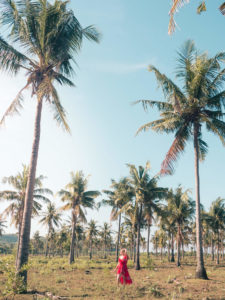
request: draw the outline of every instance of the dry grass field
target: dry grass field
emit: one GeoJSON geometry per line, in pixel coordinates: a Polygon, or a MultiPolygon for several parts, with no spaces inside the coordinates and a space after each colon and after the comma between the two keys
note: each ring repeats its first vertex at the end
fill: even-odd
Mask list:
{"type": "Polygon", "coordinates": [[[0,256],[0,299],[8,300],[49,299],[107,299],[109,300],[120,299],[187,299],[213,300],[225,299],[225,263],[224,261],[218,266],[208,258],[207,263],[207,272],[209,277],[209,281],[197,280],[194,278],[195,272],[194,258],[186,257],[182,263],[182,267],[177,268],[175,264],[167,262],[165,257],[163,261],[158,258],[154,257],[148,261],[143,255],[141,261],[143,268],[139,271],[134,271],[132,262],[129,262],[129,271],[134,283],[130,286],[117,288],[113,268],[117,265],[113,262],[113,258],[103,259],[94,259],[90,262],[88,258],[79,258],[71,267],[68,263],[67,258],[61,258],[57,257],[48,259],[40,256],[35,257],[31,257],[28,274],[28,294],[24,295],[10,295],[10,284],[13,280],[13,257],[7,256],[0,256]]]}

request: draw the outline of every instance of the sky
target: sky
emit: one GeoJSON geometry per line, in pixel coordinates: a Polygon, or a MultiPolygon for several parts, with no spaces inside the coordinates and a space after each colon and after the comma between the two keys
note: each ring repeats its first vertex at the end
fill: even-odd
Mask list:
{"type": "MultiPolygon", "coordinates": [[[[75,67],[76,74],[73,80],[77,88],[58,87],[61,101],[67,112],[68,122],[72,132],[71,136],[56,125],[50,108],[47,103],[44,105],[41,128],[41,137],[37,173],[47,176],[43,186],[50,188],[55,193],[64,187],[70,180],[70,171],[83,170],[85,175],[90,175],[89,190],[99,190],[108,189],[112,178],[117,180],[121,177],[129,175],[127,163],[144,166],[147,160],[151,162],[151,175],[153,176],[160,170],[160,166],[173,140],[173,136],[151,132],[142,133],[135,137],[136,130],[142,125],[159,117],[157,111],[144,112],[141,105],[131,105],[135,100],[144,99],[164,100],[161,90],[157,88],[157,84],[154,75],[147,70],[148,64],[153,64],[161,71],[174,80],[177,52],[184,42],[188,39],[194,40],[198,49],[213,55],[224,50],[224,30],[225,18],[218,10],[221,0],[208,1],[208,11],[200,16],[196,14],[197,3],[194,1],[182,8],[176,16],[178,27],[175,33],[170,37],[167,32],[169,19],[168,12],[172,1],[158,0],[112,0],[72,0],[70,5],[83,27],[94,24],[101,33],[102,37],[99,44],[84,40],[81,52],[76,56],[77,67],[75,67]]],[[[25,95],[24,108],[19,116],[9,117],[0,131],[0,180],[5,176],[16,175],[22,168],[22,164],[28,164],[30,160],[35,112],[35,101],[27,91],[25,95]]],[[[225,197],[224,182],[225,149],[217,138],[204,132],[204,136],[210,148],[205,162],[200,165],[201,201],[207,210],[218,196],[225,197]]],[[[175,175],[162,178],[158,184],[163,187],[176,188],[178,184],[191,189],[194,197],[194,160],[193,145],[189,144],[176,165],[175,175]]],[[[18,92],[25,84],[25,77],[22,73],[13,78],[1,72],[0,77],[0,115],[1,117],[18,92]]],[[[110,208],[103,208],[98,211],[88,211],[87,218],[97,220],[99,226],[110,220],[110,208]]],[[[38,219],[33,219],[31,232],[39,231],[45,235],[46,229],[39,224],[38,219]]],[[[15,228],[9,225],[5,232],[10,233],[16,232],[15,228]]],[[[58,207],[62,206],[56,195],[53,199],[58,207]]],[[[8,204],[1,201],[0,214],[8,204]]],[[[0,191],[10,188],[0,182],[0,191]]]]}

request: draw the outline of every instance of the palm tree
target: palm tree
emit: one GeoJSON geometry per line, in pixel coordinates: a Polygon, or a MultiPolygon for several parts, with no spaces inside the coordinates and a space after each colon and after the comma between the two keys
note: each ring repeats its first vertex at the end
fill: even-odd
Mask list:
{"type": "Polygon", "coordinates": [[[183,191],[182,187],[178,185],[178,188],[174,191],[171,189],[168,193],[168,199],[167,197],[168,205],[168,209],[171,215],[172,220],[173,218],[173,223],[175,223],[177,228],[177,266],[180,266],[180,250],[181,244],[184,238],[183,234],[183,230],[186,223],[190,222],[192,220],[195,209],[195,202],[189,198],[189,190],[183,191]]]}
{"type": "Polygon", "coordinates": [[[39,231],[36,231],[34,235],[32,240],[31,241],[34,251],[33,255],[35,252],[36,254],[40,253],[40,250],[42,250],[44,246],[44,244],[41,238],[39,231]]]}
{"type": "Polygon", "coordinates": [[[127,203],[128,203],[133,196],[133,191],[131,186],[127,177],[122,177],[118,182],[113,179],[111,180],[111,184],[110,188],[113,190],[103,190],[103,191],[108,197],[108,199],[103,199],[99,205],[100,206],[104,205],[110,206],[112,207],[110,219],[113,220],[117,220],[118,218],[118,229],[116,247],[116,263],[118,260],[119,255],[120,239],[121,217],[121,208],[127,203]]]}
{"type": "Polygon", "coordinates": [[[72,210],[72,231],[71,238],[70,253],[69,260],[70,264],[74,262],[74,257],[75,235],[75,230],[78,219],[83,222],[86,222],[85,212],[85,208],[94,209],[95,205],[94,199],[100,195],[100,192],[96,191],[88,191],[87,189],[88,181],[88,177],[85,178],[82,170],[75,173],[71,171],[71,181],[66,186],[66,190],[61,190],[58,194],[63,202],[68,202],[61,208],[64,210],[72,210]]]}
{"type": "MultiPolygon", "coordinates": [[[[32,208],[32,201],[39,147],[40,135],[40,126],[43,100],[50,104],[54,112],[54,119],[69,132],[69,127],[66,121],[66,116],[65,111],[61,104],[54,82],[64,85],[74,86],[73,82],[69,79],[73,73],[72,61],[74,61],[73,57],[81,48],[83,37],[96,42],[99,42],[99,34],[93,26],[82,28],[79,22],[74,15],[73,11],[68,8],[68,1],[56,0],[52,5],[50,1],[44,0],[24,1],[14,0],[16,1],[6,0],[1,2],[1,26],[7,28],[6,32],[10,34],[4,38],[0,36],[0,69],[15,73],[21,70],[26,72],[27,80],[25,85],[19,92],[17,96],[3,116],[1,123],[3,123],[6,117],[19,111],[22,106],[22,95],[24,90],[30,87],[37,104],[34,129],[34,137],[30,165],[29,176],[25,199],[25,205],[23,221],[21,232],[21,243],[18,256],[17,267],[18,271],[28,260],[28,253],[30,233],[30,228],[32,208]],[[19,51],[13,46],[17,44],[19,51]]],[[[21,273],[26,284],[27,271],[21,273]]]]}
{"type": "MultiPolygon", "coordinates": [[[[131,259],[133,257],[134,264],[136,261],[136,243],[137,227],[135,211],[135,209],[134,205],[130,204],[130,205],[127,209],[126,207],[125,215],[123,218],[124,221],[123,221],[122,225],[124,229],[126,235],[128,239],[130,246],[131,259]]],[[[143,222],[142,223],[143,225],[143,222]]]]}
{"type": "Polygon", "coordinates": [[[111,240],[111,229],[109,224],[105,222],[104,222],[103,226],[102,226],[100,231],[99,234],[104,247],[104,259],[108,258],[107,257],[106,252],[107,246],[111,240]]]}
{"type": "MultiPolygon", "coordinates": [[[[147,162],[145,167],[139,166],[138,169],[133,165],[127,164],[130,169],[130,182],[134,190],[135,196],[135,202],[134,207],[135,211],[134,213],[135,217],[134,221],[136,222],[137,226],[136,254],[136,270],[140,270],[140,242],[141,226],[142,220],[145,215],[146,211],[152,215],[152,211],[159,211],[159,207],[157,206],[158,200],[165,196],[166,189],[157,186],[158,177],[154,177],[150,179],[150,177],[148,173],[150,169],[150,164],[151,163],[147,162]]],[[[129,210],[129,203],[125,205],[129,210]]]]}
{"type": "Polygon", "coordinates": [[[79,257],[79,249],[80,251],[82,247],[81,243],[85,240],[85,237],[84,228],[82,224],[78,222],[75,227],[75,240],[76,248],[75,246],[76,257],[79,257]]]}
{"type": "Polygon", "coordinates": [[[158,239],[159,244],[158,244],[160,248],[160,252],[161,260],[162,262],[163,254],[163,249],[165,249],[167,245],[167,241],[168,237],[164,230],[159,229],[158,232],[158,237],[159,241],[158,239]]]}
{"type": "Polygon", "coordinates": [[[222,233],[222,231],[225,230],[225,199],[218,197],[212,204],[209,211],[208,218],[208,223],[216,237],[217,243],[217,264],[219,264],[220,240],[223,244],[222,233]]]}
{"type": "MultiPolygon", "coordinates": [[[[15,176],[3,177],[3,184],[8,184],[12,186],[14,190],[5,190],[0,192],[0,199],[8,201],[12,203],[3,211],[3,214],[7,216],[11,215],[11,224],[14,224],[18,231],[18,235],[17,256],[20,242],[20,236],[22,224],[24,207],[25,201],[25,197],[28,179],[29,173],[29,167],[23,164],[23,168],[22,172],[18,172],[15,176]]],[[[41,210],[43,206],[38,202],[41,201],[45,203],[49,203],[50,201],[47,195],[53,195],[52,190],[43,187],[42,181],[46,178],[42,175],[35,178],[34,188],[33,195],[33,201],[32,216],[37,216],[41,210]]]]}
{"type": "Polygon", "coordinates": [[[160,224],[159,225],[161,230],[165,231],[167,233],[168,237],[168,261],[173,262],[175,262],[174,253],[174,237],[176,233],[175,222],[175,221],[172,216],[172,212],[169,207],[165,206],[163,209],[163,211],[159,217],[160,224]]]}
{"type": "Polygon", "coordinates": [[[137,224],[137,228],[136,247],[136,264],[135,268],[136,270],[140,270],[140,242],[141,226],[141,222],[143,217],[144,201],[146,188],[147,184],[149,181],[149,177],[148,172],[150,169],[150,164],[151,163],[147,162],[145,168],[141,166],[140,165],[138,169],[133,165],[127,165],[130,169],[130,174],[131,178],[130,180],[135,192],[134,214],[134,224],[137,224]]]}
{"type": "Polygon", "coordinates": [[[157,231],[159,230],[155,231],[154,235],[152,236],[151,241],[153,245],[153,247],[155,250],[155,254],[157,257],[158,253],[159,239],[159,231],[157,231]]]}
{"type": "Polygon", "coordinates": [[[201,223],[200,214],[200,196],[199,173],[199,160],[203,160],[206,155],[208,147],[207,143],[202,138],[202,125],[204,124],[207,130],[218,136],[225,146],[225,124],[223,120],[222,104],[224,106],[225,92],[222,88],[224,79],[225,69],[221,69],[220,63],[225,57],[225,53],[219,53],[210,59],[206,53],[200,54],[196,51],[193,41],[187,41],[182,50],[178,54],[178,66],[176,70],[176,77],[182,80],[184,84],[183,91],[170,79],[159,71],[156,67],[150,65],[149,70],[154,72],[159,84],[162,88],[167,102],[146,100],[140,100],[145,108],[156,106],[161,112],[161,119],[143,125],[138,131],[152,129],[158,132],[175,133],[175,138],[162,164],[161,170],[161,174],[170,174],[174,171],[173,164],[178,158],[180,154],[184,152],[187,143],[192,137],[194,142],[195,164],[196,202],[196,228],[197,250],[197,263],[196,278],[208,279],[204,265],[202,245],[201,223]]]}
{"type": "Polygon", "coordinates": [[[48,231],[46,239],[46,250],[45,255],[47,258],[49,251],[49,242],[51,239],[51,238],[55,231],[54,226],[58,227],[60,225],[61,215],[61,214],[57,208],[56,210],[56,207],[54,203],[50,202],[47,207],[46,213],[45,211],[43,214],[43,218],[39,222],[48,227],[48,231]]]}
{"type": "Polygon", "coordinates": [[[98,233],[99,232],[97,228],[96,221],[92,220],[88,223],[87,230],[87,238],[89,242],[89,255],[90,259],[92,259],[93,251],[93,242],[96,237],[97,237],[98,233]]]}
{"type": "Polygon", "coordinates": [[[60,254],[62,258],[63,256],[64,248],[68,240],[68,234],[69,236],[68,227],[66,225],[62,225],[62,227],[61,227],[59,232],[57,234],[57,241],[56,243],[59,248],[60,254]]]}
{"type": "Polygon", "coordinates": [[[154,219],[154,215],[158,217],[163,214],[162,205],[160,204],[160,200],[163,199],[167,196],[167,189],[165,188],[158,188],[157,186],[157,182],[158,178],[156,176],[155,178],[151,180],[148,184],[145,194],[145,198],[144,202],[145,202],[144,212],[144,216],[147,223],[147,255],[149,258],[149,252],[150,234],[150,230],[152,223],[154,219]]]}

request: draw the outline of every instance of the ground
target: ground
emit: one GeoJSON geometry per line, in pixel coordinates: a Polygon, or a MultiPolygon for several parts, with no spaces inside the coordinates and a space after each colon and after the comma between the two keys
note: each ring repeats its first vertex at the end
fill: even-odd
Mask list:
{"type": "Polygon", "coordinates": [[[210,256],[206,261],[206,267],[209,280],[203,280],[195,279],[195,258],[186,256],[182,263],[182,267],[176,267],[175,263],[168,263],[165,256],[161,262],[160,257],[152,257],[149,261],[144,254],[141,258],[142,269],[136,272],[133,267],[133,263],[129,261],[129,271],[134,283],[130,286],[117,288],[114,270],[116,264],[113,256],[106,259],[95,258],[91,261],[86,257],[79,258],[73,265],[69,266],[67,257],[62,258],[56,257],[48,259],[42,256],[36,256],[30,257],[30,263],[28,273],[28,294],[24,295],[10,295],[10,289],[14,280],[14,258],[11,256],[0,256],[0,299],[4,300],[53,299],[105,299],[109,300],[122,299],[187,299],[214,300],[225,299],[225,261],[222,261],[220,265],[216,265],[216,262],[211,262],[210,256]]]}

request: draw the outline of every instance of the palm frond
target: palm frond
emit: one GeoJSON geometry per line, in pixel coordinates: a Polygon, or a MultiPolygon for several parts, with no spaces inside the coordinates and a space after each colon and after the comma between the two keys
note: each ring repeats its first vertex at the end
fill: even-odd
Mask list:
{"type": "Polygon", "coordinates": [[[174,171],[174,162],[176,162],[180,154],[184,151],[186,144],[186,143],[190,137],[190,129],[184,123],[184,126],[179,129],[175,136],[174,142],[172,144],[161,166],[161,169],[160,174],[163,175],[168,174],[172,174],[174,171]]]}
{"type": "Polygon", "coordinates": [[[27,85],[20,90],[16,97],[11,104],[4,114],[0,122],[0,126],[1,124],[2,126],[5,121],[6,117],[11,116],[15,114],[19,114],[19,111],[23,108],[22,104],[23,100],[23,96],[22,95],[23,91],[29,87],[30,83],[28,81],[27,85]]]}
{"type": "Polygon", "coordinates": [[[68,123],[67,125],[66,117],[66,113],[60,102],[58,94],[54,86],[52,84],[51,86],[51,95],[53,99],[52,104],[52,106],[55,112],[54,114],[54,118],[59,125],[62,125],[65,130],[69,133],[70,133],[70,129],[68,123]]]}
{"type": "Polygon", "coordinates": [[[100,32],[92,25],[89,26],[83,29],[82,30],[83,35],[89,40],[98,43],[100,42],[101,36],[100,32]]]}
{"type": "Polygon", "coordinates": [[[149,66],[149,71],[152,72],[154,72],[157,79],[159,85],[162,89],[165,97],[169,102],[169,103],[174,104],[175,96],[177,101],[181,102],[181,103],[185,101],[186,97],[185,96],[177,85],[170,79],[164,74],[161,73],[157,68],[152,65],[149,66]]]}
{"type": "Polygon", "coordinates": [[[200,14],[201,14],[201,13],[206,11],[206,5],[205,1],[202,1],[197,8],[197,13],[200,14]]]}
{"type": "Polygon", "coordinates": [[[169,14],[170,18],[169,22],[168,33],[171,34],[175,31],[176,24],[174,20],[174,16],[176,12],[177,12],[179,8],[181,8],[184,4],[189,3],[189,0],[173,0],[171,10],[170,8],[169,14]]]}
{"type": "Polygon", "coordinates": [[[173,110],[173,106],[170,103],[166,102],[150,100],[139,100],[132,103],[135,105],[141,103],[145,111],[149,110],[148,109],[148,107],[153,108],[153,107],[157,107],[158,109],[162,111],[167,110],[173,110]]]}

